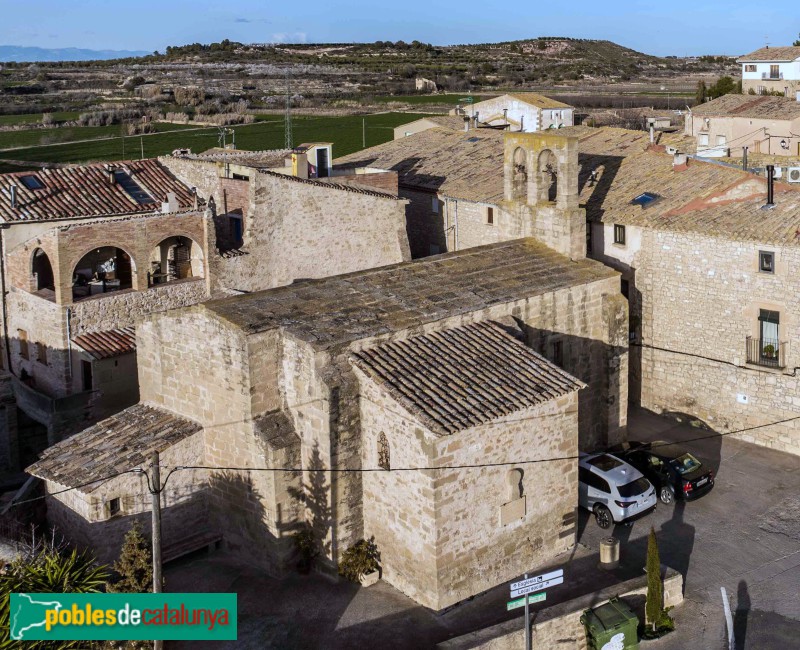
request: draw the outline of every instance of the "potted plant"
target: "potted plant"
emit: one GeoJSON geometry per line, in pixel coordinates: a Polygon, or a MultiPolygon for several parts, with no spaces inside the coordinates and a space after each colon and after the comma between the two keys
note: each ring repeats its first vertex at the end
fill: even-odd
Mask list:
{"type": "Polygon", "coordinates": [[[295,547],[300,556],[297,566],[300,573],[306,574],[310,572],[316,558],[319,554],[319,548],[313,533],[310,527],[306,526],[293,535],[295,547]]]}
{"type": "Polygon", "coordinates": [[[769,358],[775,358],[776,354],[776,350],[775,346],[771,344],[768,344],[763,347],[762,353],[764,357],[769,358]]]}
{"type": "Polygon", "coordinates": [[[361,539],[345,551],[339,564],[339,574],[351,581],[358,582],[363,586],[370,586],[380,579],[380,553],[374,541],[374,536],[370,536],[369,540],[361,539]]]}

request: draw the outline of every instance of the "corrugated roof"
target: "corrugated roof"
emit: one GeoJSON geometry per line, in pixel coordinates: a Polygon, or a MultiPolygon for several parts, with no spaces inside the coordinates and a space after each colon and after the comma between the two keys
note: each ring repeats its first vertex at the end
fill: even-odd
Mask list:
{"type": "Polygon", "coordinates": [[[106,359],[130,353],[136,351],[135,327],[127,327],[118,329],[85,333],[71,340],[95,359],[106,359]]]}
{"type": "Polygon", "coordinates": [[[193,205],[193,198],[188,187],[180,181],[164,166],[154,159],[113,163],[116,169],[126,175],[153,200],[149,203],[139,201],[119,183],[110,183],[106,164],[101,163],[63,168],[0,174],[0,219],[7,222],[28,221],[42,221],[68,218],[101,216],[159,211],[169,192],[175,193],[181,210],[189,210],[193,205]],[[35,176],[42,185],[42,189],[30,189],[20,179],[27,176],[35,176]],[[16,206],[11,205],[11,185],[16,185],[16,206]]]}
{"type": "Polygon", "coordinates": [[[34,476],[88,493],[98,487],[99,483],[85,484],[91,481],[99,481],[118,473],[140,467],[149,466],[150,456],[154,451],[162,452],[178,442],[200,431],[202,427],[198,423],[178,417],[166,411],[142,404],[137,404],[96,424],[81,432],[46,449],[39,460],[25,470],[34,476]]]}
{"type": "Polygon", "coordinates": [[[389,334],[446,318],[470,314],[497,304],[508,303],[616,276],[617,272],[597,262],[586,259],[573,261],[531,238],[482,246],[375,269],[321,279],[296,282],[288,286],[207,302],[191,309],[207,310],[249,333],[281,328],[317,348],[324,349],[374,336],[389,334]]]}
{"type": "Polygon", "coordinates": [[[728,94],[692,108],[692,114],[696,116],[725,117],[736,117],[762,119],[792,120],[800,117],[800,102],[788,97],[728,94]]]}
{"type": "Polygon", "coordinates": [[[737,62],[756,61],[793,61],[800,58],[800,47],[796,46],[786,46],[782,47],[769,47],[761,48],[749,54],[743,56],[738,59],[737,62]]]}
{"type": "Polygon", "coordinates": [[[353,354],[353,362],[431,430],[442,436],[483,424],[578,390],[585,385],[515,339],[491,322],[481,322],[386,344],[353,354]]]}

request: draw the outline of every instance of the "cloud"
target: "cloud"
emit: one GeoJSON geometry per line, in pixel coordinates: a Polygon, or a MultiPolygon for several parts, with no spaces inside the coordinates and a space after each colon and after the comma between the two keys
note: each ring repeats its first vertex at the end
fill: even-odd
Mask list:
{"type": "Polygon", "coordinates": [[[234,23],[254,24],[252,23],[269,23],[270,21],[265,18],[254,18],[242,17],[238,17],[234,19],[234,23]]]}
{"type": "Polygon", "coordinates": [[[289,33],[283,32],[273,33],[271,36],[270,42],[275,43],[306,43],[307,39],[307,33],[298,31],[289,33]]]}

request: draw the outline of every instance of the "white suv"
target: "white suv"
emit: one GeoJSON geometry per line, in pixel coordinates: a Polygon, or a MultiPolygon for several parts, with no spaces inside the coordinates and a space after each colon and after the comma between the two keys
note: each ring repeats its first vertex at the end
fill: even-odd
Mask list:
{"type": "Polygon", "coordinates": [[[598,525],[605,530],[613,524],[631,520],[645,515],[655,509],[657,502],[655,490],[649,481],[635,468],[611,454],[581,454],[579,462],[579,505],[594,513],[598,525]]]}

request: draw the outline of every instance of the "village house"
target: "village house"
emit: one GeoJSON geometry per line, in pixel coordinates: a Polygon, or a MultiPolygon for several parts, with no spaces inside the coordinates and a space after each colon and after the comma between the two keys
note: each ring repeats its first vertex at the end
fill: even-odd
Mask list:
{"type": "Polygon", "coordinates": [[[246,165],[229,164],[224,153],[212,152],[203,157],[184,153],[160,159],[0,175],[0,216],[3,220],[4,337],[3,412],[0,440],[0,472],[13,472],[30,462],[48,445],[138,401],[135,323],[146,314],[222,296],[287,284],[295,280],[349,272],[409,259],[403,200],[397,198],[396,174],[366,174],[360,169],[329,183],[331,145],[318,143],[297,148],[286,156],[286,152],[249,152],[246,165]],[[366,177],[379,178],[380,190],[372,189],[366,177]]]}
{"type": "Polygon", "coordinates": [[[742,65],[742,89],[744,93],[754,92],[759,95],[777,92],[794,100],[800,90],[800,46],[772,47],[767,46],[749,54],[741,57],[736,61],[742,65]]]}
{"type": "Polygon", "coordinates": [[[800,102],[792,98],[782,97],[729,94],[691,108],[685,119],[685,133],[695,138],[697,154],[706,157],[727,157],[742,158],[745,147],[749,153],[785,157],[800,157],[800,102]]]}
{"type": "Polygon", "coordinates": [[[574,107],[533,92],[519,92],[506,94],[464,106],[460,106],[450,111],[450,115],[466,116],[472,117],[482,124],[507,128],[512,131],[534,132],[574,125],[574,107]]]}

